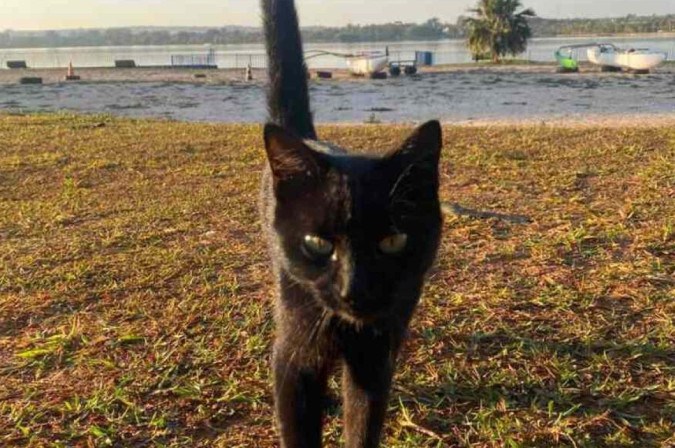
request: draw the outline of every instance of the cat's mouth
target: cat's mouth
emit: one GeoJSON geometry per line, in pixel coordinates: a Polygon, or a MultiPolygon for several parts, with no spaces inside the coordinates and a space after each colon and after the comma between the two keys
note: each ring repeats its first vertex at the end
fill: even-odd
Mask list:
{"type": "Polygon", "coordinates": [[[373,315],[358,315],[347,311],[341,310],[334,311],[335,315],[341,320],[346,323],[358,326],[371,324],[379,320],[377,316],[373,315]]]}
{"type": "Polygon", "coordinates": [[[338,306],[330,305],[329,308],[334,314],[345,322],[358,325],[371,324],[383,319],[390,315],[390,309],[379,307],[377,308],[356,302],[357,303],[340,302],[338,306]]]}
{"type": "Polygon", "coordinates": [[[360,325],[373,323],[388,318],[392,312],[391,301],[379,296],[368,295],[365,291],[353,296],[341,297],[339,291],[334,288],[332,284],[320,282],[314,284],[312,288],[314,299],[327,310],[343,321],[349,323],[360,325]]]}

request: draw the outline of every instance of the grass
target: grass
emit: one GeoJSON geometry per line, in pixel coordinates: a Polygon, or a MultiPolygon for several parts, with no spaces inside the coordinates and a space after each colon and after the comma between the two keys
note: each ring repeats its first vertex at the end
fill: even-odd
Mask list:
{"type": "MultiPolygon", "coordinates": [[[[259,126],[191,124],[62,115],[14,116],[0,115],[0,446],[172,446],[275,447],[270,393],[271,287],[265,252],[258,231],[256,204],[259,173],[264,163],[259,126]]],[[[675,444],[675,289],[673,256],[675,247],[675,128],[633,129],[558,129],[544,127],[446,128],[442,197],[472,208],[528,215],[534,223],[527,225],[449,216],[437,268],[433,271],[401,362],[391,403],[385,447],[471,446],[476,447],[663,447],[675,444]]],[[[358,150],[390,147],[408,131],[403,127],[323,127],[322,136],[358,150]]],[[[338,407],[327,418],[326,437],[332,447],[341,438],[338,407]]]]}

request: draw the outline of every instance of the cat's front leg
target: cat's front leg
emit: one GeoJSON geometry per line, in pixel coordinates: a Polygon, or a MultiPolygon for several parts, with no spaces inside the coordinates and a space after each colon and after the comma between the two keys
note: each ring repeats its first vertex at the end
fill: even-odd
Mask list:
{"type": "Polygon", "coordinates": [[[391,335],[364,330],[360,335],[356,334],[347,339],[344,349],[343,392],[346,448],[374,448],[379,446],[383,426],[385,417],[396,359],[396,355],[398,344],[391,335]]]}
{"type": "Polygon", "coordinates": [[[302,346],[290,335],[281,335],[276,339],[273,363],[275,390],[275,401],[276,413],[280,431],[283,448],[316,448],[321,447],[322,420],[323,412],[322,408],[328,375],[327,368],[306,353],[302,346]]]}

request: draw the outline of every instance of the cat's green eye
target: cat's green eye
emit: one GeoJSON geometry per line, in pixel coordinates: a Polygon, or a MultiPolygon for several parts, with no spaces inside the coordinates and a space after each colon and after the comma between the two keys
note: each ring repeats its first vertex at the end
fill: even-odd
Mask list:
{"type": "Polygon", "coordinates": [[[382,252],[388,255],[392,255],[397,254],[403,251],[407,244],[408,238],[407,234],[400,233],[385,238],[380,242],[379,247],[382,252]]]}
{"type": "Polygon", "coordinates": [[[333,253],[334,249],[334,245],[329,241],[323,238],[313,235],[306,235],[304,239],[304,246],[309,253],[309,255],[323,257],[328,257],[333,253]]]}

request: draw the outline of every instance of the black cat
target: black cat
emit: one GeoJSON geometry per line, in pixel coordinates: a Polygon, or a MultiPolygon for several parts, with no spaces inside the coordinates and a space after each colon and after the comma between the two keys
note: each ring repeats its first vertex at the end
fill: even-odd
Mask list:
{"type": "Polygon", "coordinates": [[[396,150],[381,158],[351,155],[345,151],[317,140],[310,110],[306,69],[294,0],[262,0],[270,77],[269,110],[273,124],[266,124],[264,136],[269,165],[263,177],[261,208],[264,231],[268,242],[278,293],[276,309],[277,332],[273,358],[276,410],[283,448],[320,447],[324,396],[328,377],[334,367],[342,367],[345,438],[347,447],[375,447],[379,445],[397,355],[422,289],[426,273],[432,264],[438,247],[442,220],[438,196],[438,166],[442,143],[441,128],[436,120],[422,125],[396,150]]]}

